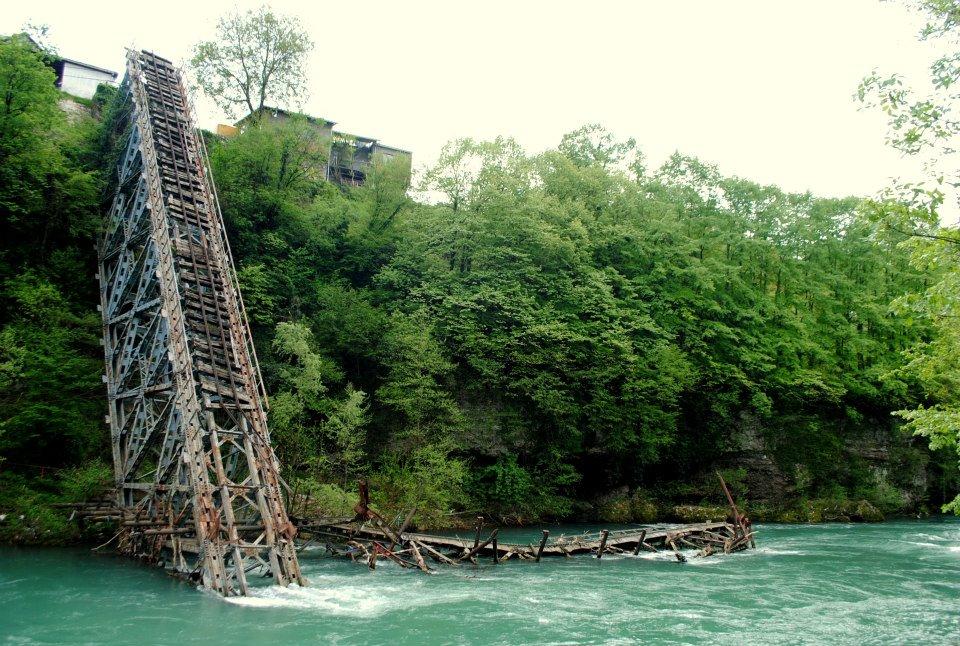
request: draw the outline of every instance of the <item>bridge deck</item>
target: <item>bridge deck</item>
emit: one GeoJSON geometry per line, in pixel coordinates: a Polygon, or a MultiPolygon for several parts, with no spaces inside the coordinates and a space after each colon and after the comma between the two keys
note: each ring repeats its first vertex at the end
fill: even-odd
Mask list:
{"type": "Polygon", "coordinates": [[[514,557],[524,560],[537,559],[542,556],[570,556],[581,554],[632,553],[637,555],[641,550],[655,552],[663,550],[677,554],[681,561],[680,549],[691,548],[699,550],[698,556],[707,556],[717,553],[728,553],[746,549],[753,544],[753,533],[744,534],[733,525],[725,522],[709,522],[705,523],[599,532],[570,536],[562,535],[551,540],[548,531],[544,531],[540,541],[533,543],[513,543],[499,542],[497,528],[487,535],[479,533],[473,538],[412,532],[394,533],[367,524],[341,523],[310,525],[305,523],[300,526],[301,534],[320,539],[339,539],[339,543],[363,550],[368,556],[372,552],[382,553],[398,547],[397,555],[412,554],[423,551],[438,561],[451,562],[474,560],[479,557],[496,558],[498,562],[514,557]]]}
{"type": "MultiPolygon", "coordinates": [[[[680,551],[694,549],[699,557],[731,553],[754,547],[753,533],[749,525],[738,526],[725,522],[711,522],[677,525],[644,527],[551,537],[546,529],[539,540],[531,543],[499,542],[499,529],[477,531],[472,539],[459,536],[395,530],[384,524],[378,516],[362,522],[345,518],[335,519],[290,518],[297,524],[299,545],[309,542],[324,543],[332,554],[363,560],[374,568],[378,558],[386,558],[406,567],[429,570],[425,559],[454,566],[464,561],[476,563],[480,559],[501,562],[514,558],[521,560],[538,560],[542,557],[569,557],[588,554],[599,557],[608,554],[651,552],[672,553],[680,562],[687,559],[680,551]]],[[[169,548],[176,539],[180,550],[198,553],[199,544],[189,528],[171,529],[132,519],[128,510],[115,508],[107,500],[74,505],[76,515],[89,521],[116,521],[136,532],[164,537],[169,548]]]]}

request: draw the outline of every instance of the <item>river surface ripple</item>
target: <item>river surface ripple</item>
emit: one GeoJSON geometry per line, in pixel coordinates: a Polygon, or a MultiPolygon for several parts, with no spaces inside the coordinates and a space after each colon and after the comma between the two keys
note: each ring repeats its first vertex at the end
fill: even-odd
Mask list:
{"type": "MultiPolygon", "coordinates": [[[[675,562],[670,554],[546,559],[539,564],[512,561],[501,565],[442,567],[433,576],[405,570],[381,559],[376,571],[325,556],[322,549],[308,549],[301,558],[310,588],[260,586],[251,597],[226,600],[194,589],[158,571],[117,557],[90,554],[86,549],[0,549],[0,642],[14,644],[253,644],[264,643],[401,644],[619,644],[648,643],[691,644],[960,644],[960,519],[949,518],[864,525],[757,525],[759,549],[726,557],[675,562]]],[[[539,529],[501,531],[501,542],[534,542],[539,536],[539,529]]],[[[585,527],[552,527],[551,536],[583,532],[585,527]]]]}

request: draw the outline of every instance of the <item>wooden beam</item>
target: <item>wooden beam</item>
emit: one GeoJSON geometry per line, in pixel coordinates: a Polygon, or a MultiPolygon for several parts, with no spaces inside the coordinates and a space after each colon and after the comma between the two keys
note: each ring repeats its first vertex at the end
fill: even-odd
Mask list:
{"type": "Polygon", "coordinates": [[[550,533],[549,530],[542,530],[542,535],[541,540],[537,549],[535,558],[536,562],[539,562],[550,533]]]}
{"type": "Polygon", "coordinates": [[[597,553],[597,559],[601,559],[606,545],[609,534],[609,530],[603,529],[601,535],[600,544],[597,553]]]}
{"type": "Polygon", "coordinates": [[[416,541],[410,541],[409,544],[411,548],[417,564],[420,569],[424,572],[429,572],[429,569],[420,553],[420,551],[418,550],[416,541]]]}
{"type": "Polygon", "coordinates": [[[647,531],[645,528],[641,532],[636,545],[633,552],[634,556],[638,555],[641,548],[643,546],[647,531]]]}
{"type": "Polygon", "coordinates": [[[479,551],[483,549],[489,544],[496,539],[499,529],[495,528],[489,537],[481,543],[479,543],[460,559],[460,561],[467,560],[472,560],[479,551]]]}

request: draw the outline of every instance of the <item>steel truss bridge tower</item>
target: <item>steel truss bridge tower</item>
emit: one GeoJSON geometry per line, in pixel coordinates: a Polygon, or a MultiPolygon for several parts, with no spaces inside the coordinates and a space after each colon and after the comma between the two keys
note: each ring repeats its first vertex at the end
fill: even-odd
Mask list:
{"type": "Polygon", "coordinates": [[[293,541],[295,532],[282,501],[278,461],[271,447],[265,412],[266,397],[213,184],[207,166],[203,140],[194,126],[182,77],[170,62],[151,53],[129,51],[116,133],[124,145],[117,168],[116,188],[98,249],[100,290],[110,426],[118,502],[123,514],[120,548],[124,552],[164,564],[225,595],[246,594],[250,572],[270,573],[277,584],[304,583],[293,541]]]}

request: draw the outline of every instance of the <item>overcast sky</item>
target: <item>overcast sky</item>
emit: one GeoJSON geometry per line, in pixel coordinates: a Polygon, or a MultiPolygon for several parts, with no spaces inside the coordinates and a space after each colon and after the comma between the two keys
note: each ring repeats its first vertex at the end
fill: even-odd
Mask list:
{"type": "MultiPolygon", "coordinates": [[[[920,72],[931,55],[913,39],[920,23],[900,5],[876,0],[784,1],[535,2],[486,0],[482,2],[275,2],[276,11],[297,16],[316,44],[308,73],[311,91],[304,110],[337,122],[340,129],[414,151],[416,165],[431,162],[449,138],[512,135],[532,152],[555,146],[563,133],[596,121],[622,137],[634,136],[653,164],[677,150],[716,164],[724,173],[823,195],[873,194],[893,176],[910,176],[912,163],[885,147],[883,119],[879,114],[858,111],[852,96],[861,77],[875,67],[890,71],[920,72]]],[[[166,0],[150,11],[146,2],[118,2],[30,0],[0,6],[0,32],[16,31],[27,21],[50,25],[50,38],[62,55],[122,72],[124,46],[149,49],[176,62],[185,61],[194,42],[212,36],[217,18],[238,3],[215,0],[166,0]]],[[[224,119],[205,101],[198,110],[202,125],[209,127],[224,119]]],[[[258,5],[240,1],[240,9],[258,5]]]]}

